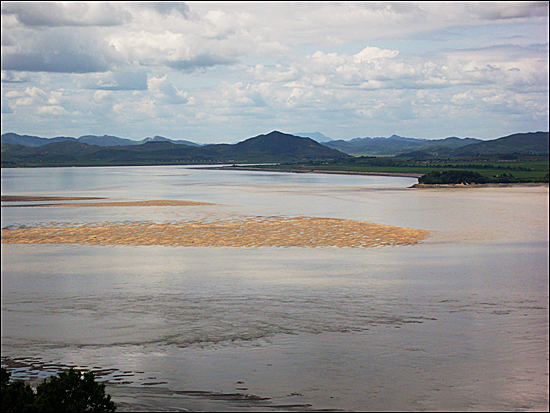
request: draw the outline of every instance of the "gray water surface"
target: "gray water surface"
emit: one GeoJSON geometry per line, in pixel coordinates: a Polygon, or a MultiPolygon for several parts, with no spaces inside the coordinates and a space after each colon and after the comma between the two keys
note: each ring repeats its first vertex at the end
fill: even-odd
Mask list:
{"type": "Polygon", "coordinates": [[[95,370],[123,411],[148,410],[272,411],[317,410],[433,410],[548,411],[548,187],[467,188],[443,190],[420,190],[407,188],[417,180],[408,178],[199,170],[180,167],[120,167],[100,168],[2,169],[2,195],[99,196],[115,201],[177,199],[217,203],[202,207],[2,208],[2,227],[56,222],[151,221],[165,222],[189,219],[220,219],[245,216],[313,216],[349,219],[429,230],[432,236],[419,245],[359,249],[341,248],[209,248],[2,244],[2,364],[10,366],[13,377],[40,379],[68,365],[95,370]]]}

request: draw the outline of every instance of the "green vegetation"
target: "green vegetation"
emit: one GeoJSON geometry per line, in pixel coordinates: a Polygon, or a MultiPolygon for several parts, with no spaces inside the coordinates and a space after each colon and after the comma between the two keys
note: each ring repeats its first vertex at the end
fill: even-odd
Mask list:
{"type": "Polygon", "coordinates": [[[96,383],[93,372],[88,371],[83,373],[72,368],[46,380],[37,386],[36,393],[29,384],[22,381],[10,381],[10,374],[5,368],[1,368],[1,397],[0,401],[1,411],[6,413],[13,412],[116,412],[116,405],[111,400],[111,396],[105,393],[105,385],[96,383]]]}
{"type": "Polygon", "coordinates": [[[453,171],[459,172],[474,171],[482,177],[477,179],[476,183],[487,182],[548,182],[549,164],[549,159],[548,155],[540,156],[516,155],[493,155],[465,158],[431,159],[413,159],[382,157],[360,157],[335,160],[300,163],[286,163],[277,165],[261,166],[254,166],[259,169],[263,168],[273,170],[303,172],[319,171],[384,173],[392,173],[418,175],[427,175],[432,172],[453,171]]]}
{"type": "Polygon", "coordinates": [[[406,158],[438,158],[476,156],[480,154],[505,154],[510,153],[528,155],[549,154],[549,132],[529,132],[527,133],[518,133],[488,141],[482,141],[477,139],[452,137],[432,140],[407,138],[395,136],[388,138],[357,138],[350,141],[333,141],[325,143],[326,146],[357,156],[398,156],[406,158]]]}
{"type": "MultiPolygon", "coordinates": [[[[484,176],[477,172],[469,171],[460,171],[447,170],[443,171],[433,171],[419,178],[419,184],[462,184],[485,183],[491,182],[491,179],[484,176]]],[[[508,175],[504,174],[507,183],[509,181],[508,175]]]]}

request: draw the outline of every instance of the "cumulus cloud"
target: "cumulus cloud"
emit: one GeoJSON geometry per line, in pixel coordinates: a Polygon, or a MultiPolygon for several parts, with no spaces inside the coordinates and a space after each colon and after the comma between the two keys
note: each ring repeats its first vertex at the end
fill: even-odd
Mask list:
{"type": "Polygon", "coordinates": [[[264,84],[256,85],[246,82],[239,82],[232,84],[227,82],[223,82],[220,88],[221,98],[224,106],[256,107],[264,107],[268,106],[264,98],[264,95],[272,95],[272,90],[268,89],[268,86],[264,84]]]}
{"type": "Polygon", "coordinates": [[[104,90],[116,91],[117,90],[147,90],[147,75],[145,71],[141,70],[126,70],[117,72],[97,73],[81,75],[79,81],[77,82],[79,87],[87,89],[104,90]]]}
{"type": "Polygon", "coordinates": [[[122,9],[115,4],[103,2],[93,2],[89,3],[77,2],[66,2],[62,3],[48,2],[2,2],[1,11],[3,15],[13,16],[21,24],[28,27],[54,27],[77,26],[112,26],[124,24],[131,19],[131,15],[126,11],[122,9]]]}
{"type": "Polygon", "coordinates": [[[482,2],[468,3],[467,8],[471,13],[483,19],[492,20],[502,20],[517,19],[533,17],[539,17],[548,18],[549,8],[548,2],[538,1],[533,2],[482,2]]]}
{"type": "Polygon", "coordinates": [[[8,47],[2,47],[2,70],[36,72],[81,73],[98,72],[105,72],[118,65],[124,65],[124,58],[112,47],[94,31],[80,29],[76,34],[74,30],[66,28],[56,28],[40,33],[30,32],[26,30],[20,32],[18,37],[16,46],[8,47]]]}
{"type": "Polygon", "coordinates": [[[5,98],[10,98],[15,100],[15,104],[19,106],[27,106],[47,103],[48,99],[48,94],[43,90],[35,86],[28,87],[22,92],[17,92],[13,91],[5,94],[5,98]]]}
{"type": "Polygon", "coordinates": [[[162,16],[174,15],[174,14],[188,18],[190,14],[190,10],[188,5],[184,3],[180,2],[160,2],[140,2],[133,4],[137,8],[147,8],[151,9],[155,11],[162,16]]]}
{"type": "Polygon", "coordinates": [[[31,81],[31,77],[28,74],[24,72],[20,72],[6,71],[3,70],[1,73],[1,82],[4,83],[23,83],[31,81]]]}
{"type": "Polygon", "coordinates": [[[161,77],[154,77],[148,80],[148,86],[149,90],[156,100],[163,104],[183,104],[188,103],[189,99],[187,93],[179,90],[175,87],[169,82],[167,82],[167,75],[161,77]]]}
{"type": "Polygon", "coordinates": [[[3,98],[1,100],[1,113],[4,114],[9,114],[13,113],[13,111],[10,106],[7,100],[3,98]]]}
{"type": "Polygon", "coordinates": [[[286,82],[287,87],[307,88],[311,87],[336,88],[358,88],[366,90],[383,89],[417,89],[450,87],[464,85],[496,85],[500,88],[529,91],[533,90],[548,91],[548,61],[545,51],[515,46],[498,46],[480,49],[454,50],[450,49],[424,56],[405,54],[400,54],[399,51],[368,46],[354,55],[342,53],[326,53],[319,51],[290,62],[286,65],[257,65],[249,69],[250,74],[256,81],[286,82]]]}
{"type": "Polygon", "coordinates": [[[58,105],[53,105],[51,106],[44,106],[38,107],[37,112],[38,114],[43,115],[64,115],[69,113],[62,107],[58,105]]]}
{"type": "Polygon", "coordinates": [[[164,63],[170,67],[188,73],[194,72],[196,70],[201,70],[218,65],[228,65],[237,63],[237,60],[233,58],[214,55],[207,53],[203,53],[205,54],[200,54],[189,59],[177,60],[168,60],[164,63]]]}
{"type": "Polygon", "coordinates": [[[441,67],[445,67],[449,79],[455,84],[481,84],[496,85],[501,88],[519,91],[548,91],[548,60],[547,53],[540,50],[515,46],[495,46],[487,48],[463,50],[452,50],[441,53],[442,61],[441,67]]]}

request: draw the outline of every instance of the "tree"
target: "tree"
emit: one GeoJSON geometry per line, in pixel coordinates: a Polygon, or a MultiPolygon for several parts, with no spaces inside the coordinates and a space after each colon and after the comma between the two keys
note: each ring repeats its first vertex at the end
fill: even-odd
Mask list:
{"type": "Polygon", "coordinates": [[[116,405],[111,400],[111,396],[105,393],[105,385],[95,382],[93,372],[88,371],[83,373],[72,368],[48,379],[38,385],[35,393],[29,385],[20,381],[9,382],[10,374],[2,367],[2,387],[1,408],[2,412],[116,412],[116,405]]]}
{"type": "Polygon", "coordinates": [[[10,375],[5,368],[1,368],[0,378],[1,376],[1,392],[0,401],[1,411],[6,413],[17,412],[29,412],[33,411],[32,404],[35,398],[35,394],[32,388],[29,384],[22,381],[14,381],[10,383],[10,375]]]}
{"type": "Polygon", "coordinates": [[[487,183],[491,180],[477,172],[461,170],[444,170],[442,171],[432,171],[429,173],[420,177],[418,181],[422,184],[451,184],[474,183],[487,183]]]}

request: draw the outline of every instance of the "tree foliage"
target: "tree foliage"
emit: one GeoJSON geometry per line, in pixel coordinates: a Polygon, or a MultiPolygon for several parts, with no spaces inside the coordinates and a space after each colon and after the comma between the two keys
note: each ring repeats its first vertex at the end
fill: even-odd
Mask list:
{"type": "Polygon", "coordinates": [[[484,183],[490,182],[490,179],[477,172],[472,171],[454,170],[446,170],[442,171],[433,171],[419,178],[419,183],[424,184],[461,184],[484,183]]]}
{"type": "Polygon", "coordinates": [[[105,385],[95,382],[94,373],[89,371],[83,373],[72,368],[48,379],[38,385],[35,392],[29,384],[22,381],[10,381],[10,373],[2,367],[1,372],[1,412],[115,412],[116,406],[111,400],[111,396],[105,393],[105,385]]]}

